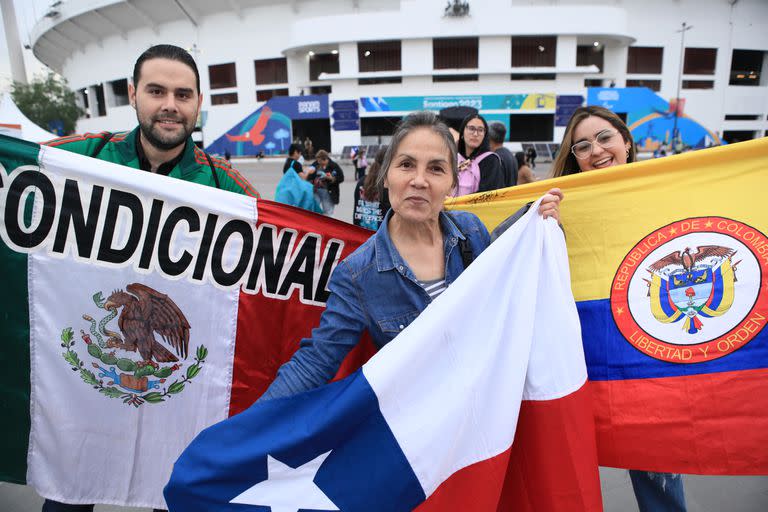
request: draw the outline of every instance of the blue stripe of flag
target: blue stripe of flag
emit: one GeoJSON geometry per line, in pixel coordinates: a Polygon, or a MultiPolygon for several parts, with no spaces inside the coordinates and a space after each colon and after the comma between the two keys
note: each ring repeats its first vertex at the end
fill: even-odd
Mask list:
{"type": "Polygon", "coordinates": [[[768,368],[768,329],[763,329],[747,344],[728,355],[712,361],[692,364],[669,363],[655,359],[637,349],[626,340],[618,329],[612,317],[609,299],[576,302],[580,318],[589,380],[613,380],[647,378],[670,377],[743,370],[768,368]]]}
{"type": "Polygon", "coordinates": [[[176,462],[171,479],[163,492],[169,509],[190,512],[268,511],[268,507],[252,507],[228,502],[256,484],[267,479],[267,454],[295,469],[331,450],[313,481],[341,511],[410,511],[426,498],[422,488],[379,409],[377,397],[362,373],[358,371],[348,378],[296,396],[257,403],[245,411],[201,432],[176,462]]]}

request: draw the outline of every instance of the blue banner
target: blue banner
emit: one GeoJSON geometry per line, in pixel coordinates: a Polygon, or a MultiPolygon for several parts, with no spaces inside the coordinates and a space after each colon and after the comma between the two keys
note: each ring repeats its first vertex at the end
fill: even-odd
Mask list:
{"type": "Polygon", "coordinates": [[[555,94],[508,94],[506,95],[474,95],[452,96],[412,96],[390,97],[360,97],[360,103],[363,110],[367,112],[384,112],[388,111],[405,112],[424,110],[438,111],[445,108],[461,106],[471,107],[480,110],[551,110],[555,108],[555,94]]]}
{"type": "Polygon", "coordinates": [[[273,97],[264,105],[252,113],[225,133],[211,144],[206,147],[206,151],[219,154],[229,154],[235,156],[257,155],[262,152],[267,155],[286,153],[292,137],[292,120],[313,119],[327,119],[329,116],[328,95],[273,97]]]}
{"type": "Polygon", "coordinates": [[[671,145],[675,128],[683,145],[698,148],[721,144],[718,135],[691,118],[682,113],[675,114],[675,109],[670,107],[670,103],[646,87],[631,87],[629,88],[589,88],[587,104],[601,106],[618,113],[626,113],[626,122],[640,151],[654,151],[662,147],[671,145]]]}

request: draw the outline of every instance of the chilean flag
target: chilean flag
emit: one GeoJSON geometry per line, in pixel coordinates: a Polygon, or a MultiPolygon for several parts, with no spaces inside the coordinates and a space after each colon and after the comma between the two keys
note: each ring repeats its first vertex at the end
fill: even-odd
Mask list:
{"type": "Polygon", "coordinates": [[[342,510],[346,511],[453,510],[601,510],[595,442],[578,314],[573,300],[564,236],[554,221],[541,219],[534,208],[493,244],[401,334],[350,377],[289,398],[262,402],[201,432],[179,458],[164,493],[169,509],[188,512],[259,510],[277,512],[305,510],[342,510]]]}

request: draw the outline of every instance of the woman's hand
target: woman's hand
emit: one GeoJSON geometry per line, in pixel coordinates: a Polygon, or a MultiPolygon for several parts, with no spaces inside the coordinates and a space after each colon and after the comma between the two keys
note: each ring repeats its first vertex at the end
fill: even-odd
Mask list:
{"type": "Polygon", "coordinates": [[[562,192],[559,188],[552,188],[544,196],[539,207],[539,213],[542,215],[544,219],[551,217],[555,219],[560,224],[559,209],[559,205],[564,196],[562,192]]]}

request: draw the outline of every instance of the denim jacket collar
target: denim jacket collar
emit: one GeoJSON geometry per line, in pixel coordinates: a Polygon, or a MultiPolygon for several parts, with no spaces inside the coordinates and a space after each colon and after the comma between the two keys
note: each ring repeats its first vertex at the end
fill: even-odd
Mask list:
{"type": "MultiPolygon", "coordinates": [[[[377,269],[380,272],[397,269],[402,273],[407,266],[395,247],[388,233],[388,223],[394,211],[390,209],[385,216],[374,237],[374,246],[377,269]]],[[[451,250],[457,245],[459,239],[466,240],[465,236],[456,224],[444,210],[439,213],[439,220],[442,232],[445,236],[445,243],[444,243],[446,259],[451,250]]]]}

